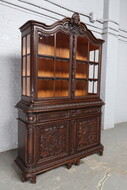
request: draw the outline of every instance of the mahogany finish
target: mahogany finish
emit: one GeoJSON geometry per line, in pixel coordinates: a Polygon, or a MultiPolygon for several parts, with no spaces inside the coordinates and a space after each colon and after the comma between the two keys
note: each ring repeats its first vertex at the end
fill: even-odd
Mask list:
{"type": "Polygon", "coordinates": [[[95,38],[91,31],[87,29],[86,25],[80,21],[78,13],[74,13],[72,18],[65,18],[62,20],[57,22],[50,26],[47,26],[46,24],[34,21],[29,21],[23,25],[20,29],[22,33],[22,72],[21,76],[22,86],[22,94],[21,99],[16,106],[18,109],[18,155],[16,159],[16,162],[22,172],[22,181],[31,180],[32,183],[36,183],[36,176],[37,174],[51,169],[61,165],[66,165],[69,170],[73,164],[78,165],[80,164],[80,158],[94,153],[103,154],[103,147],[100,142],[101,124],[101,108],[104,103],[100,98],[100,85],[101,63],[102,46],[103,40],[95,38]]]}

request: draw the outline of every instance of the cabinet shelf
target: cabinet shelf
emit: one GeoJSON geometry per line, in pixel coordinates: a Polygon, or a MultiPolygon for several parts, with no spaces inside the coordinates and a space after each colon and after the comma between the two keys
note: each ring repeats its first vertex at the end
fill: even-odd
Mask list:
{"type": "Polygon", "coordinates": [[[38,79],[51,80],[69,80],[69,78],[63,77],[42,77],[38,76],[38,79]]]}
{"type": "Polygon", "coordinates": [[[90,64],[96,65],[100,64],[97,62],[91,61],[87,62],[90,64]]]}
{"type": "Polygon", "coordinates": [[[88,64],[90,62],[86,61],[85,61],[77,59],[76,60],[77,63],[81,63],[88,64]]]}
{"type": "Polygon", "coordinates": [[[56,60],[69,61],[70,59],[71,58],[67,58],[55,56],[46,55],[38,54],[38,57],[41,58],[51,59],[56,60]]]}

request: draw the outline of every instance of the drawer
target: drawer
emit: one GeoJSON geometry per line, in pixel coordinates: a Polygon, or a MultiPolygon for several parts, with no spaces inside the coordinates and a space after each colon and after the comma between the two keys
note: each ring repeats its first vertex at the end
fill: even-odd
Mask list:
{"type": "Polygon", "coordinates": [[[48,112],[40,113],[36,115],[36,121],[39,122],[48,121],[60,119],[68,118],[69,116],[69,111],[56,111],[54,112],[48,112]]]}
{"type": "Polygon", "coordinates": [[[87,114],[93,114],[100,113],[100,109],[101,111],[100,107],[91,107],[93,108],[89,108],[77,109],[77,116],[81,116],[87,114]]]}

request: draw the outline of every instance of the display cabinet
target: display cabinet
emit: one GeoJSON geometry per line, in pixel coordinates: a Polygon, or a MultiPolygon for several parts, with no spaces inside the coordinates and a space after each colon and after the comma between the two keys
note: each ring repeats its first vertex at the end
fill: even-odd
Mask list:
{"type": "Polygon", "coordinates": [[[35,21],[27,21],[20,29],[22,34],[21,79],[21,99],[16,106],[18,109],[18,155],[16,159],[16,162],[22,172],[22,182],[31,179],[32,183],[36,183],[36,175],[40,173],[61,165],[66,165],[68,169],[73,165],[71,164],[80,165],[80,158],[95,153],[102,155],[103,151],[103,147],[100,142],[101,124],[101,108],[104,103],[100,98],[100,83],[102,46],[103,40],[95,38],[91,31],[86,26],[84,23],[80,22],[80,18],[78,13],[74,13],[72,18],[66,18],[49,26],[43,23],[35,21]]]}

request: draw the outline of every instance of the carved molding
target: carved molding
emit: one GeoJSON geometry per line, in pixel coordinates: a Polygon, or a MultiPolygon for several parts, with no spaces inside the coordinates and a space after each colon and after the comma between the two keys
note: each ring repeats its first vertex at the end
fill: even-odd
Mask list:
{"type": "Polygon", "coordinates": [[[78,157],[85,157],[83,156],[91,154],[93,153],[100,152],[100,150],[103,151],[103,147],[101,144],[95,147],[93,147],[83,151],[70,156],[60,159],[57,160],[52,162],[46,163],[34,166],[32,168],[28,168],[24,166],[20,160],[20,159],[17,158],[16,161],[19,166],[20,167],[22,168],[24,172],[35,172],[39,171],[44,172],[42,171],[46,169],[44,168],[49,168],[54,166],[55,164],[56,168],[58,164],[61,164],[61,166],[63,162],[67,162],[69,160],[74,159],[78,157]]]}

